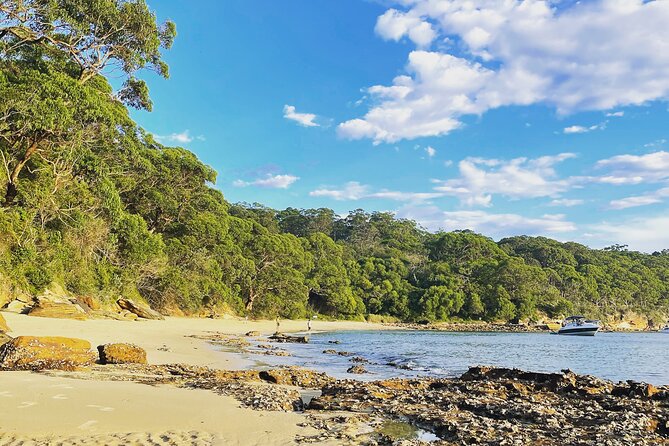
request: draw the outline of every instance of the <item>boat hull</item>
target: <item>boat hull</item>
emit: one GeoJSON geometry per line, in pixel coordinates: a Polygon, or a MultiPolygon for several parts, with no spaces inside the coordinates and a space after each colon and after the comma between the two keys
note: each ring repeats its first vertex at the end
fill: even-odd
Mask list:
{"type": "Polygon", "coordinates": [[[594,328],[588,327],[586,328],[576,328],[562,329],[557,332],[558,335],[585,336],[594,336],[596,332],[597,332],[599,328],[594,328]]]}

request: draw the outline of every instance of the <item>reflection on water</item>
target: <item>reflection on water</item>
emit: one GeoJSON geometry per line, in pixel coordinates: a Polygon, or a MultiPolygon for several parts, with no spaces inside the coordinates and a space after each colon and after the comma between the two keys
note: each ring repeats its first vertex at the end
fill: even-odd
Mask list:
{"type": "Polygon", "coordinates": [[[599,333],[594,337],[578,337],[531,333],[459,333],[406,331],[316,333],[311,336],[311,342],[305,345],[287,344],[281,345],[293,353],[292,357],[263,357],[269,365],[296,364],[325,371],[337,377],[363,379],[435,375],[440,376],[458,376],[473,365],[488,365],[519,368],[532,371],[555,372],[568,368],[579,374],[590,374],[616,381],[629,379],[648,382],[658,385],[669,384],[669,335],[657,333],[599,333]],[[348,357],[322,354],[325,349],[351,352],[372,362],[363,366],[371,373],[367,375],[350,375],[345,372],[352,364],[348,357]],[[334,345],[328,341],[340,341],[334,345]]]}

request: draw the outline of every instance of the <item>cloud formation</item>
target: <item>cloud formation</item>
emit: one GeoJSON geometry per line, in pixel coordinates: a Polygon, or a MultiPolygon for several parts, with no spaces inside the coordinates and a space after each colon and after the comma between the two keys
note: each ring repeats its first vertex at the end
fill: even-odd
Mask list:
{"type": "Polygon", "coordinates": [[[397,9],[389,9],[377,20],[376,31],[383,39],[398,40],[407,36],[418,48],[409,54],[404,74],[396,77],[390,85],[376,85],[367,90],[374,104],[364,116],[343,122],[337,127],[341,136],[352,139],[371,138],[376,143],[447,134],[462,125],[461,116],[480,115],[491,109],[513,105],[547,104],[563,114],[586,110],[611,110],[617,107],[642,104],[656,100],[667,100],[669,92],[669,2],[660,0],[594,0],[586,2],[564,2],[545,0],[400,0],[397,9]],[[446,50],[430,49],[430,43],[446,40],[452,44],[446,50]]]}
{"type": "Polygon", "coordinates": [[[310,113],[301,113],[297,112],[295,107],[290,105],[284,105],[283,114],[284,112],[283,118],[296,122],[300,125],[306,127],[318,127],[321,125],[315,122],[317,115],[310,113]]]}
{"type": "Polygon", "coordinates": [[[402,201],[421,202],[444,196],[442,193],[428,192],[403,192],[384,189],[375,192],[371,190],[370,186],[362,184],[356,181],[352,181],[339,188],[321,188],[310,192],[309,195],[315,197],[325,197],[340,201],[356,201],[362,199],[386,199],[396,201],[402,201]]]}
{"type": "Polygon", "coordinates": [[[243,187],[254,186],[266,188],[279,189],[286,189],[299,179],[299,177],[292,175],[278,174],[280,175],[267,175],[266,177],[251,181],[237,180],[232,183],[236,187],[243,187]]]}
{"type": "Polygon", "coordinates": [[[179,133],[174,133],[167,135],[153,135],[156,140],[157,141],[162,144],[168,144],[172,143],[179,144],[188,144],[195,140],[202,141],[206,140],[204,136],[200,135],[194,137],[190,135],[190,130],[185,130],[179,133]]]}
{"type": "Polygon", "coordinates": [[[466,158],[458,163],[460,176],[454,179],[442,180],[432,180],[437,185],[433,189],[446,195],[458,197],[462,203],[471,206],[491,206],[493,195],[501,195],[512,199],[546,197],[553,197],[570,189],[572,185],[571,180],[558,178],[554,165],[576,156],[572,153],[563,153],[555,156],[544,156],[532,159],[524,158],[518,158],[507,160],[476,158],[466,158]]]}
{"type": "Polygon", "coordinates": [[[396,216],[400,218],[406,218],[415,220],[430,231],[468,229],[496,238],[522,234],[532,235],[565,233],[576,230],[576,225],[566,220],[563,214],[547,214],[540,217],[527,217],[510,213],[489,213],[481,210],[471,211],[444,211],[434,206],[407,206],[396,211],[396,216]]]}

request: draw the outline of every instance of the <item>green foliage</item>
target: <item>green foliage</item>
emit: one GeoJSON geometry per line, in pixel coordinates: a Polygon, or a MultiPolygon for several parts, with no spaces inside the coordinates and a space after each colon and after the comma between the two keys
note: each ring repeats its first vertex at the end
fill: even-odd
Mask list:
{"type": "Polygon", "coordinates": [[[174,23],[159,24],[143,0],[0,0],[0,193],[5,194],[0,213],[0,275],[15,289],[36,295],[56,282],[76,294],[92,296],[106,303],[122,295],[144,298],[157,308],[178,308],[193,313],[220,307],[253,317],[299,318],[319,313],[324,318],[368,319],[373,321],[474,319],[522,321],[581,312],[597,318],[633,310],[656,318],[669,311],[669,250],[645,255],[619,245],[595,251],[579,244],[522,236],[496,241],[467,230],[429,234],[412,221],[395,219],[391,213],[356,210],[341,218],[329,209],[287,209],[278,211],[259,204],[230,204],[214,186],[217,173],[185,148],[162,146],[130,119],[127,107],[151,109],[147,85],[135,75],[144,67],[168,76],[160,51],[171,46],[175,33],[174,23]],[[115,93],[103,73],[113,64],[124,76],[122,89],[115,93]]]}

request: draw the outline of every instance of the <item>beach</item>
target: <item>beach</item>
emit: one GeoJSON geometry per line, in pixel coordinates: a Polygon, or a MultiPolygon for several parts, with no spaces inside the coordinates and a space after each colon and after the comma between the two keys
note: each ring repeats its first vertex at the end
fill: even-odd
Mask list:
{"type": "MultiPolygon", "coordinates": [[[[116,382],[104,380],[84,380],[27,372],[0,372],[0,445],[45,444],[180,444],[280,445],[293,444],[297,434],[308,435],[312,430],[297,425],[304,421],[302,414],[273,411],[258,411],[241,407],[238,401],[229,396],[219,395],[206,390],[176,388],[168,385],[149,386],[132,382],[116,382]]],[[[210,319],[168,318],[162,321],[145,320],[130,322],[103,319],[82,321],[33,317],[2,312],[11,330],[10,336],[60,336],[80,338],[90,341],[93,346],[114,342],[137,344],[146,350],[149,364],[184,364],[229,370],[241,369],[251,365],[234,353],[216,350],[205,340],[192,337],[213,332],[240,335],[252,330],[267,335],[277,330],[275,321],[248,321],[241,319],[210,319]]],[[[364,323],[314,321],[313,330],[332,330],[380,329],[384,327],[364,323]]],[[[280,321],[283,332],[305,331],[306,321],[280,321]]]]}

